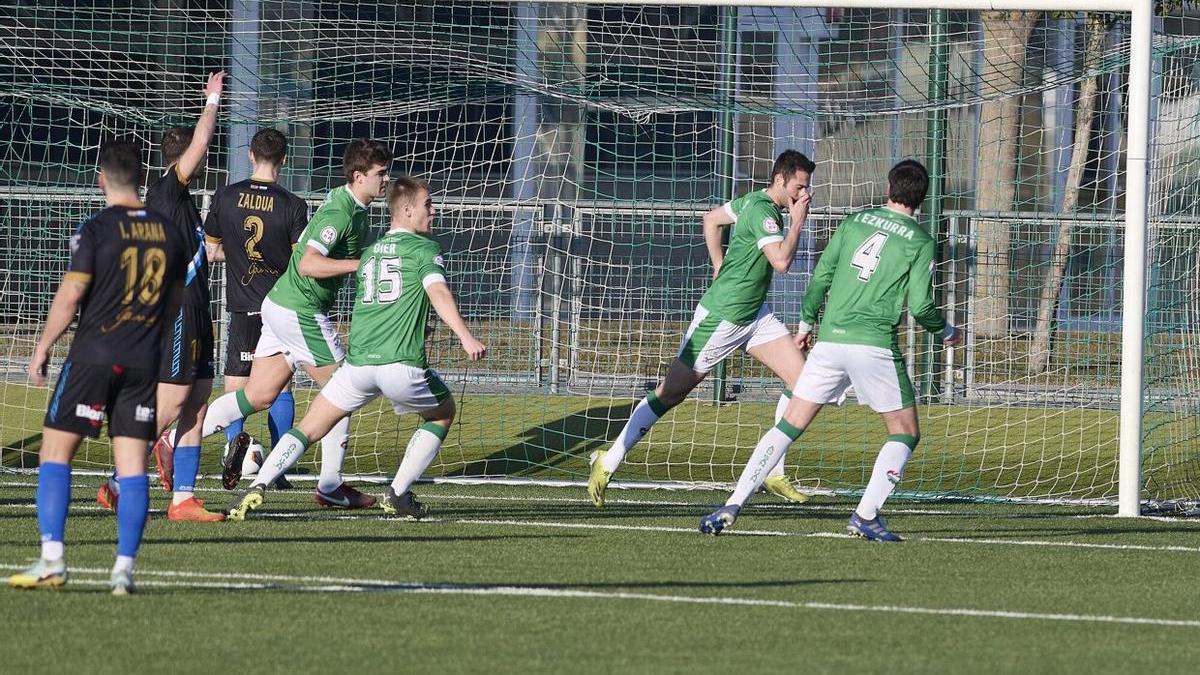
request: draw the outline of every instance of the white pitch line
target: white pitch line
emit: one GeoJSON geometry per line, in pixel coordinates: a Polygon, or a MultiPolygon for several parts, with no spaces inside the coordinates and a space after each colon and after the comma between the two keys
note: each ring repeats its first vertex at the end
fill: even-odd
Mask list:
{"type": "MultiPolygon", "coordinates": [[[[1173,545],[1119,544],[1068,541],[985,539],[943,537],[907,536],[905,542],[966,544],[1131,551],[1200,553],[1200,547],[1173,545]]],[[[491,519],[449,519],[430,517],[422,520],[423,523],[450,523],[475,525],[564,529],[652,532],[698,534],[698,528],[669,526],[622,525],[605,523],[579,523],[548,521],[491,519]]],[[[396,520],[376,515],[360,515],[332,512],[327,515],[300,511],[256,511],[251,519],[290,519],[360,521],[388,521],[396,520]]],[[[843,539],[856,539],[848,534],[833,532],[795,532],[768,530],[727,529],[722,535],[843,539]]],[[[99,506],[81,505],[71,507],[72,510],[93,511],[107,511],[99,506]]],[[[0,509],[7,508],[36,509],[35,504],[0,505],[0,509]]],[[[151,515],[162,515],[165,511],[151,510],[151,515]]]]}
{"type": "MultiPolygon", "coordinates": [[[[458,495],[433,493],[427,496],[427,501],[480,501],[579,504],[592,504],[591,500],[587,498],[552,497],[537,496],[525,497],[494,495],[458,495]]],[[[790,511],[800,514],[811,511],[849,512],[850,507],[846,505],[822,504],[781,504],[777,503],[755,504],[748,504],[748,509],[754,510],[765,509],[790,511]]],[[[926,508],[901,506],[887,509],[890,514],[929,515],[960,517],[1003,517],[976,511],[955,511],[926,508]]],[[[615,505],[626,505],[706,508],[713,505],[709,502],[698,502],[643,499],[608,499],[607,503],[615,505]]],[[[0,482],[0,487],[21,487],[33,489],[37,487],[35,483],[11,482],[0,482]]],[[[233,494],[223,489],[198,487],[194,492],[203,493],[233,494]]],[[[1064,514],[1064,517],[1086,518],[1095,517],[1109,517],[1102,514],[1090,514],[1078,515],[1064,514]]],[[[86,487],[76,484],[76,488],[86,487]]]]}
{"type": "MultiPolygon", "coordinates": [[[[382,592],[552,598],[560,599],[633,600],[668,603],[819,610],[867,613],[883,613],[1047,621],[1144,625],[1171,627],[1200,628],[1200,620],[1058,613],[1047,613],[969,608],[938,608],[891,605],[871,605],[817,602],[800,602],[739,597],[673,595],[616,591],[611,592],[529,586],[445,584],[310,576],[191,572],[160,570],[139,570],[137,576],[141,587],[212,588],[235,590],[279,590],[318,592],[382,592]],[[189,579],[185,581],[144,580],[145,576],[189,579]],[[284,582],[290,585],[282,587],[270,582],[284,582]]],[[[73,574],[108,575],[108,570],[98,568],[70,569],[73,574]]],[[[74,583],[103,586],[109,583],[102,579],[77,579],[74,583]]],[[[0,564],[0,569],[21,570],[23,566],[0,564]]]]}

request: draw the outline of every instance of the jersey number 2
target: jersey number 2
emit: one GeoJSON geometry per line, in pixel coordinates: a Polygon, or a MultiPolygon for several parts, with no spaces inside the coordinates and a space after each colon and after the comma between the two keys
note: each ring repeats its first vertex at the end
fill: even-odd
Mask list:
{"type": "Polygon", "coordinates": [[[876,232],[864,241],[855,251],[849,264],[858,269],[858,277],[860,281],[868,282],[879,265],[882,249],[888,238],[888,234],[883,232],[876,232]]]}
{"type": "Polygon", "coordinates": [[[402,293],[401,263],[400,259],[395,257],[382,258],[378,259],[372,256],[366,262],[362,270],[362,281],[363,287],[362,300],[363,304],[380,303],[389,303],[398,299],[402,293]]]}
{"type": "Polygon", "coordinates": [[[257,249],[258,242],[263,238],[264,230],[264,223],[260,217],[252,215],[245,218],[243,225],[243,229],[250,233],[244,244],[248,258],[252,260],[262,260],[263,256],[257,249]]]}

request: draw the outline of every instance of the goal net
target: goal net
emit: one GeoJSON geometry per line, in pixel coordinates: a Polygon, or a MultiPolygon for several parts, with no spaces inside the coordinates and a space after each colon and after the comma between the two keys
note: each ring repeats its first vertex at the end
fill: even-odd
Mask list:
{"type": "MultiPolygon", "coordinates": [[[[432,476],[585,481],[588,455],[612,442],[637,400],[663,376],[712,273],[699,222],[706,209],[765,185],[773,157],[796,147],[816,160],[813,207],[791,273],[774,278],[769,302],[782,319],[794,325],[811,269],[841,216],[885,200],[887,168],[903,157],[925,161],[935,184],[919,216],[938,241],[937,298],[951,321],[967,329],[966,345],[946,350],[909,321],[901,327],[900,344],[919,396],[923,439],[900,488],[909,497],[1090,501],[1116,500],[1130,46],[1129,14],[1109,13],[474,2],[233,1],[220,3],[137,2],[117,8],[59,3],[0,3],[0,52],[13,78],[0,94],[0,126],[7,141],[0,157],[0,331],[0,460],[5,468],[34,468],[48,390],[28,386],[23,370],[67,260],[68,233],[103,202],[94,186],[95,149],[106,138],[124,134],[142,140],[149,165],[161,165],[155,146],[163,129],[196,120],[204,73],[224,67],[231,75],[207,171],[192,189],[204,209],[215,187],[248,176],[244,142],[259,127],[285,131],[293,148],[281,182],[316,205],[340,181],[341,150],[355,136],[382,138],[394,149],[393,175],[414,174],[430,180],[440,214],[435,224],[455,293],[472,329],[490,348],[486,361],[468,364],[447,328],[435,326],[429,356],[459,401],[459,413],[432,476]]],[[[1200,240],[1200,11],[1178,2],[1154,23],[1142,489],[1156,501],[1200,498],[1200,240]]],[[[731,484],[769,424],[783,383],[745,354],[737,354],[634,448],[615,480],[682,486],[731,484]]],[[[787,455],[787,474],[812,490],[852,492],[864,486],[885,433],[875,413],[851,404],[827,408],[787,455]]],[[[347,473],[390,476],[416,423],[377,403],[354,416],[347,473]]],[[[87,442],[76,465],[104,470],[112,463],[106,442],[87,442]]],[[[214,270],[214,315],[224,335],[223,270],[214,270]]],[[[223,437],[207,443],[204,467],[215,468],[223,437]]],[[[342,294],[336,313],[348,328],[350,294],[342,294]]],[[[376,205],[370,220],[376,233],[386,227],[386,213],[376,205]]],[[[268,444],[261,414],[246,429],[268,444]]],[[[314,389],[300,381],[298,416],[314,389]]],[[[315,471],[315,451],[298,468],[315,471]]]]}

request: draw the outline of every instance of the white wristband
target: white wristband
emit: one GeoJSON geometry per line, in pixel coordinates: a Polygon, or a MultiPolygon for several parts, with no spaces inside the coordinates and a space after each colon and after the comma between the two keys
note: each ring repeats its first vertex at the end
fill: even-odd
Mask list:
{"type": "Polygon", "coordinates": [[[804,334],[811,333],[813,326],[804,321],[800,321],[797,326],[797,334],[804,334]]]}
{"type": "Polygon", "coordinates": [[[941,337],[942,340],[946,340],[951,339],[955,335],[957,331],[956,327],[948,323],[946,327],[943,331],[941,337]]]}
{"type": "Polygon", "coordinates": [[[206,106],[215,106],[219,105],[220,99],[220,93],[212,93],[208,95],[206,102],[206,106]]]}

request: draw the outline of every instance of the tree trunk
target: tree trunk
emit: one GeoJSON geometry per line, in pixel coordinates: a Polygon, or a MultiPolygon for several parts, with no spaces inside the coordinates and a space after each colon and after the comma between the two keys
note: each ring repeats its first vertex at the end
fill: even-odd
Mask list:
{"type": "MultiPolygon", "coordinates": [[[[1037,320],[1029,353],[1029,371],[1034,374],[1043,372],[1049,364],[1051,327],[1069,258],[1073,222],[1065,219],[1059,222],[1054,248],[1040,296],[1037,320]]],[[[1098,78],[1092,75],[1081,83],[1071,159],[1061,209],[1062,214],[1070,214],[1076,209],[1082,174],[1086,161],[1098,87],[1098,78]]],[[[1103,16],[1093,13],[1088,16],[1083,64],[1085,69],[1097,62],[1102,54],[1108,29],[1103,16]]]]}
{"type": "MultiPolygon", "coordinates": [[[[983,32],[984,63],[981,75],[981,90],[984,100],[981,106],[978,151],[978,180],[976,206],[979,211],[1007,211],[1012,208],[1015,186],[1020,108],[1020,99],[1015,93],[1022,85],[1027,44],[1039,14],[1034,12],[986,11],[981,13],[983,32]]],[[[972,314],[973,330],[982,337],[1003,337],[1008,333],[1009,257],[1010,235],[1009,224],[1003,220],[979,219],[976,228],[977,272],[972,314]]]]}

